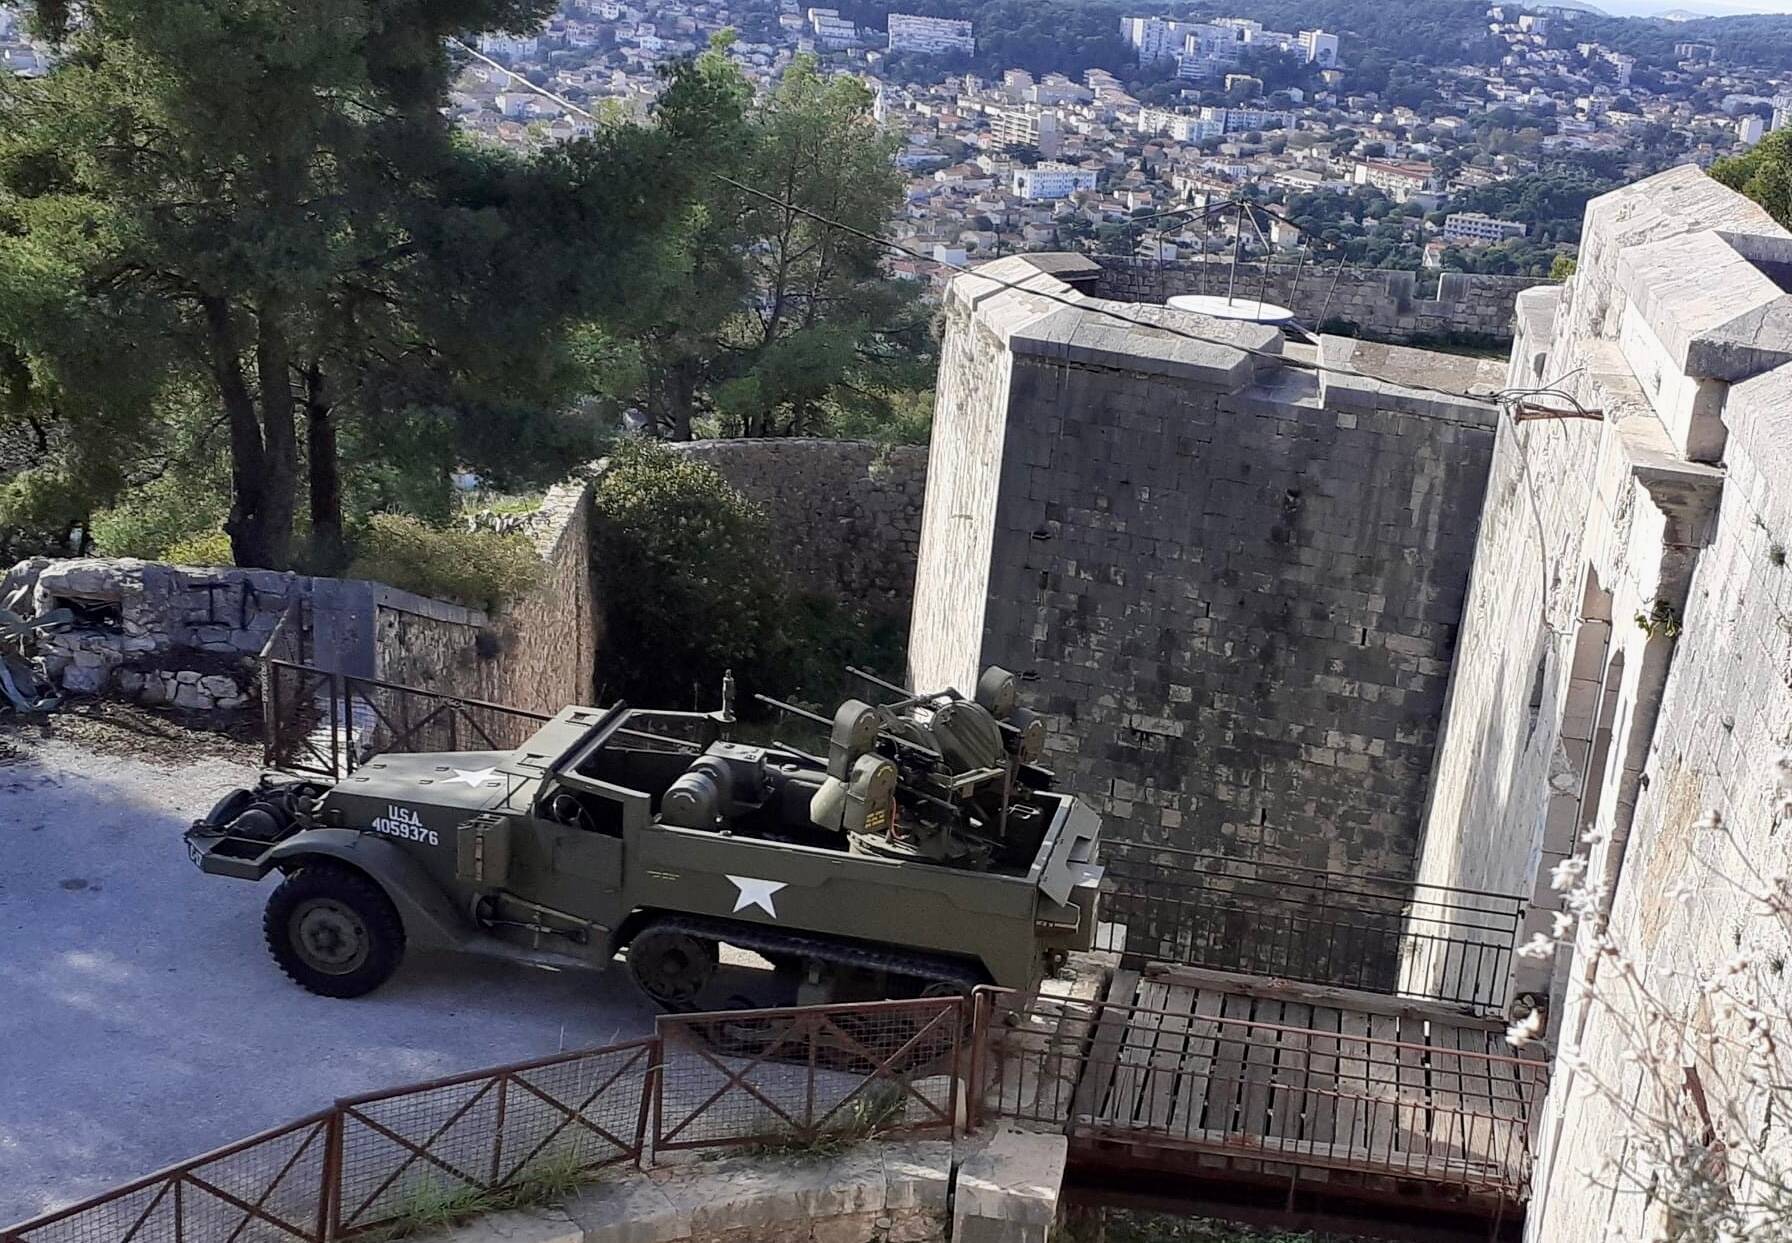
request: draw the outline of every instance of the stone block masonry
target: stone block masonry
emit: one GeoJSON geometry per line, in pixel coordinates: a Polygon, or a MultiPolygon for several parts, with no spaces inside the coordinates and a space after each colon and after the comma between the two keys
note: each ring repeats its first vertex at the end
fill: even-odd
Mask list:
{"type": "Polygon", "coordinates": [[[911,609],[927,470],[925,448],[817,439],[705,440],[677,446],[682,452],[715,468],[731,485],[766,511],[775,543],[768,551],[801,589],[887,615],[906,616],[911,609]]]}
{"type": "Polygon", "coordinates": [[[592,697],[599,629],[590,570],[591,485],[577,479],[552,488],[524,527],[543,562],[539,585],[489,620],[482,615],[447,617],[410,607],[381,608],[377,615],[376,647],[381,679],[549,714],[571,703],[587,703],[592,697]]]}
{"type": "MultiPolygon", "coordinates": [[[[1503,343],[1512,341],[1515,298],[1522,290],[1556,283],[1544,278],[1444,272],[1436,274],[1435,296],[1425,296],[1420,289],[1420,274],[1404,270],[1361,269],[1309,264],[1246,262],[1237,269],[1236,297],[1265,300],[1292,309],[1302,323],[1315,328],[1331,323],[1353,325],[1358,335],[1377,341],[1417,344],[1458,340],[1503,343]]],[[[1167,263],[1103,256],[1095,293],[1123,302],[1161,302],[1177,294],[1225,294],[1231,265],[1223,259],[1167,263]]]]}
{"type": "MultiPolygon", "coordinates": [[[[917,684],[968,684],[979,663],[1001,663],[1023,676],[1031,705],[1053,719],[1051,767],[1108,817],[1111,834],[1277,863],[1410,876],[1492,443],[1493,407],[1403,390],[1397,381],[1422,372],[1439,388],[1495,387],[1490,364],[1327,338],[1322,360],[1357,376],[1315,378],[1277,332],[1135,305],[1124,313],[1211,336],[1208,344],[1115,323],[1089,298],[1070,308],[963,276],[951,289],[910,660],[917,684]]],[[[1082,298],[1018,257],[984,270],[1063,297],[1082,298]]]]}
{"type": "Polygon", "coordinates": [[[1526,1239],[1659,1238],[1662,1207],[1685,1193],[1656,1194],[1647,1147],[1632,1132],[1665,1134],[1651,1118],[1708,1109],[1730,1189],[1747,1187],[1778,1150],[1757,1148],[1776,1090],[1722,1049],[1786,1047],[1785,926],[1753,896],[1792,870],[1782,760],[1792,745],[1792,236],[1760,207],[1687,165],[1602,196],[1588,204],[1578,271],[1564,288],[1525,293],[1509,370],[1512,385],[1551,382],[1600,418],[1501,424],[1421,854],[1421,880],[1534,894],[1532,922],[1520,937],[1552,933],[1552,866],[1578,856],[1594,886],[1596,914],[1545,957],[1520,959],[1509,991],[1546,999],[1547,1039],[1559,1056],[1534,1131],[1535,1165],[1526,1239]],[[1653,1061],[1677,1034],[1684,1032],[1690,1065],[1653,1061]],[[1749,1000],[1731,1010],[1708,980],[1749,1000]],[[1587,1176],[1617,1161],[1623,1174],[1587,1176]]]}
{"type": "Polygon", "coordinates": [[[289,613],[301,634],[280,654],[324,669],[549,713],[591,698],[597,635],[589,565],[590,487],[575,481],[552,489],[526,528],[543,560],[539,585],[495,616],[376,583],[227,567],[175,566],[129,559],[39,559],[14,566],[0,583],[0,597],[28,616],[70,606],[76,614],[72,627],[43,635],[37,645],[49,677],[68,693],[113,693],[148,704],[202,711],[245,707],[256,691],[255,661],[289,613]]]}

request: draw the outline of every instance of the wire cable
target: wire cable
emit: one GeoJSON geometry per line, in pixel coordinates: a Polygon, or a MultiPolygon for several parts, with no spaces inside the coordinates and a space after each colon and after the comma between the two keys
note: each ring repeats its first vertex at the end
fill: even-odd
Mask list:
{"type": "MultiPolygon", "coordinates": [[[[1171,324],[1153,322],[1122,314],[1097,299],[1068,297],[993,275],[984,270],[940,260],[898,242],[840,222],[723,174],[713,173],[715,179],[739,191],[844,234],[922,262],[935,263],[948,270],[996,285],[997,287],[1119,322],[1131,328],[1161,333],[1202,344],[1229,349],[1295,369],[1389,385],[1393,387],[1488,406],[1498,404],[1493,394],[1474,394],[1422,384],[1386,380],[1349,368],[1298,359],[1277,352],[1205,336],[1171,324]]],[[[1037,275],[1049,275],[1042,270],[1037,275]]]]}
{"type": "MultiPolygon", "coordinates": [[[[940,260],[905,245],[830,218],[720,173],[711,173],[712,178],[743,193],[827,227],[879,247],[926,263],[935,263],[951,271],[995,284],[999,287],[1113,320],[1132,328],[1163,333],[1200,344],[1231,349],[1284,366],[1317,374],[1330,374],[1482,405],[1499,405],[1496,395],[1472,394],[1429,385],[1384,380],[1350,368],[1292,358],[1281,353],[1208,337],[1171,324],[1156,323],[1119,313],[1095,300],[1096,305],[1000,278],[966,266],[940,260]]],[[[450,42],[475,59],[507,75],[511,80],[593,122],[597,120],[589,111],[511,71],[496,60],[468,46],[464,41],[450,38],[450,42]]]]}

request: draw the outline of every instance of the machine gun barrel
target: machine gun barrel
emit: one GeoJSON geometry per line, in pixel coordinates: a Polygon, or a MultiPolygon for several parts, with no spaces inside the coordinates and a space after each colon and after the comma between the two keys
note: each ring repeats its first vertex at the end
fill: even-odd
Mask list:
{"type": "Polygon", "coordinates": [[[808,710],[763,694],[755,693],[756,699],[789,714],[794,715],[826,727],[831,726],[832,722],[827,718],[808,710]]]}
{"type": "Polygon", "coordinates": [[[848,665],[846,669],[847,673],[880,688],[893,692],[904,697],[900,702],[884,705],[886,709],[894,711],[914,705],[932,697],[924,694],[915,694],[906,688],[882,678],[865,669],[848,665]]]}

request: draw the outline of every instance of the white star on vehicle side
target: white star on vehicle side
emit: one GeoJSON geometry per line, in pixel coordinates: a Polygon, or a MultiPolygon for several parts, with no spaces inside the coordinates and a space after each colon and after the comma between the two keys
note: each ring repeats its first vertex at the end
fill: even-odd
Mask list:
{"type": "Polygon", "coordinates": [[[773,903],[773,895],[787,886],[786,882],[780,882],[728,875],[727,879],[737,887],[739,895],[733,909],[735,913],[751,907],[759,907],[775,920],[778,916],[773,903]]]}
{"type": "Polygon", "coordinates": [[[478,787],[495,775],[496,769],[492,767],[479,770],[467,770],[453,769],[454,776],[453,781],[463,782],[471,787],[478,787]]]}

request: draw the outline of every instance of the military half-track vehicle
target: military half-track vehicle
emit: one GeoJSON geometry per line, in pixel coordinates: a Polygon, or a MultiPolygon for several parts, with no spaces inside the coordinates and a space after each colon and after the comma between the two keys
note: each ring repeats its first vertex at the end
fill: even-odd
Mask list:
{"type": "Polygon", "coordinates": [[[987,983],[1027,990],[1094,939],[1101,882],[1098,818],[1039,768],[1045,722],[1016,705],[1014,677],[992,668],[968,698],[954,691],[902,696],[886,705],[848,699],[828,722],[827,754],[733,741],[732,691],[713,714],[567,707],[513,751],[378,755],[335,784],[272,774],[225,797],[185,834],[192,858],[205,873],[251,880],[283,874],[263,916],[266,942],[279,967],[307,990],[353,998],[381,985],[410,946],[429,945],[559,968],[602,968],[622,953],[637,985],[663,1009],[690,1010],[941,995],[987,983]]]}

